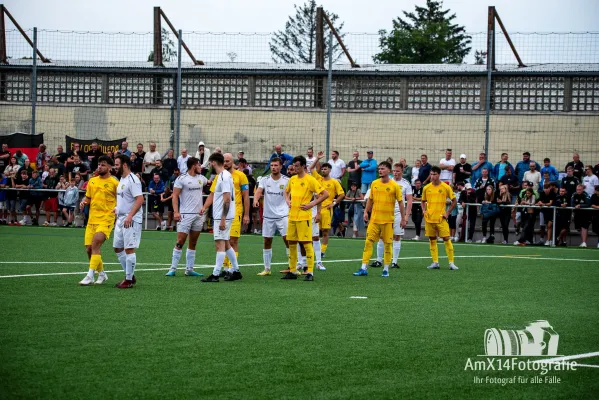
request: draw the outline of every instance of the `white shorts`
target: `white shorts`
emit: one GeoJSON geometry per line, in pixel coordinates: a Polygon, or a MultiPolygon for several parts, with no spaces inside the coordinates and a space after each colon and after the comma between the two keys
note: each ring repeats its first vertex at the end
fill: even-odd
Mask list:
{"type": "Polygon", "coordinates": [[[312,226],[312,237],[317,237],[321,234],[320,233],[319,223],[317,223],[313,221],[312,226]]]}
{"type": "Polygon", "coordinates": [[[401,228],[401,223],[402,217],[400,213],[395,213],[394,217],[393,232],[394,235],[398,235],[403,236],[405,232],[403,228],[401,228]]]}
{"type": "Polygon", "coordinates": [[[264,218],[263,222],[262,231],[262,236],[266,238],[273,238],[277,230],[281,236],[286,236],[287,232],[288,222],[288,217],[286,216],[279,219],[270,219],[264,218]]]}
{"type": "Polygon", "coordinates": [[[133,221],[131,228],[124,228],[123,224],[126,217],[121,217],[117,219],[114,229],[113,247],[116,248],[133,249],[137,249],[140,243],[142,230],[142,223],[133,221]]]}
{"type": "Polygon", "coordinates": [[[214,220],[213,225],[214,223],[213,228],[214,240],[229,240],[230,236],[231,226],[233,222],[232,220],[226,220],[225,229],[221,231],[219,227],[221,221],[220,219],[218,220],[214,220]]]}
{"type": "Polygon", "coordinates": [[[182,214],[181,219],[177,224],[177,232],[188,234],[191,231],[201,232],[203,228],[205,217],[199,215],[189,214],[182,214]]]}

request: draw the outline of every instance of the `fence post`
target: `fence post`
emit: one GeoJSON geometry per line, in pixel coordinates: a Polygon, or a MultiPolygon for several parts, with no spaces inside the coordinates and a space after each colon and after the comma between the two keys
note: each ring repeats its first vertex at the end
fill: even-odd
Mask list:
{"type": "MultiPolygon", "coordinates": [[[[490,125],[491,98],[492,76],[492,67],[491,63],[487,63],[487,70],[486,105],[485,122],[485,141],[484,150],[487,156],[487,160],[490,156],[489,151],[489,143],[490,133],[489,129],[490,125]]],[[[495,32],[491,31],[489,37],[489,49],[493,52],[494,37],[494,33],[495,32]]],[[[489,55],[486,56],[489,57],[489,55]]]]}
{"type": "Polygon", "coordinates": [[[464,242],[466,243],[468,240],[469,222],[469,206],[467,202],[466,205],[466,220],[465,231],[464,242]]]}
{"type": "Polygon", "coordinates": [[[552,233],[552,242],[551,247],[555,247],[557,245],[555,244],[556,240],[555,236],[556,230],[556,208],[554,205],[553,210],[553,214],[552,233]]]}
{"type": "Polygon", "coordinates": [[[37,29],[35,26],[33,29],[33,57],[31,87],[31,107],[32,105],[31,116],[32,120],[31,125],[31,134],[34,135],[36,134],[36,112],[37,90],[37,29]]]}
{"type": "Polygon", "coordinates": [[[327,110],[326,131],[325,154],[328,158],[330,147],[331,123],[331,111],[332,89],[332,32],[329,32],[328,47],[328,67],[327,90],[327,110]]]}
{"type": "Polygon", "coordinates": [[[175,137],[176,144],[176,149],[175,156],[179,157],[178,156],[180,152],[180,136],[181,102],[182,97],[181,92],[182,83],[181,68],[182,55],[181,57],[182,41],[182,30],[179,30],[178,47],[178,61],[177,78],[177,82],[176,117],[176,122],[175,126],[176,138],[175,137]]]}

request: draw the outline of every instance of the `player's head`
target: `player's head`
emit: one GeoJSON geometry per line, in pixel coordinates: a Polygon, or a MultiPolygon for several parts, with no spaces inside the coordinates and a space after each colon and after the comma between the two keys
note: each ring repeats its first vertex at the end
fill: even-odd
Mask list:
{"type": "Polygon", "coordinates": [[[395,179],[396,180],[397,180],[401,179],[403,175],[403,171],[404,167],[401,161],[399,162],[394,164],[393,167],[393,175],[395,179]]]}
{"type": "Polygon", "coordinates": [[[287,174],[290,178],[291,177],[295,175],[296,175],[295,166],[294,164],[290,164],[287,169],[287,174]]]}
{"type": "Polygon", "coordinates": [[[332,168],[331,164],[327,163],[322,164],[320,173],[324,178],[329,177],[332,168]]]}
{"type": "Polygon", "coordinates": [[[230,172],[233,169],[234,165],[234,161],[233,157],[231,153],[225,153],[224,155],[223,153],[224,161],[224,168],[228,171],[230,172]]]}
{"type": "Polygon", "coordinates": [[[97,170],[99,175],[103,177],[109,174],[111,169],[114,164],[114,160],[109,157],[105,155],[103,155],[98,158],[98,168],[97,170]]]}
{"type": "Polygon", "coordinates": [[[131,169],[131,158],[126,155],[121,153],[116,156],[114,162],[114,167],[115,165],[117,171],[117,175],[122,176],[125,171],[130,171],[131,169]]]}
{"type": "Polygon", "coordinates": [[[430,174],[431,182],[439,182],[440,174],[441,171],[439,167],[437,166],[433,166],[431,169],[430,174]]]}
{"type": "Polygon", "coordinates": [[[222,168],[224,164],[224,158],[223,154],[219,153],[214,153],[210,155],[209,160],[210,163],[213,168],[217,167],[222,168]]]}
{"type": "Polygon", "coordinates": [[[189,157],[186,163],[187,165],[188,171],[192,171],[193,169],[193,173],[196,174],[199,172],[197,169],[199,166],[199,159],[198,159],[194,157],[189,157]]]}
{"type": "Polygon", "coordinates": [[[276,176],[280,174],[282,163],[281,159],[277,157],[274,157],[270,162],[270,167],[272,175],[274,175],[276,176]]]}
{"type": "Polygon", "coordinates": [[[295,174],[298,175],[302,174],[303,170],[304,172],[306,167],[307,162],[305,157],[301,156],[297,156],[293,158],[292,163],[295,167],[295,174]]]}
{"type": "Polygon", "coordinates": [[[387,177],[390,173],[392,169],[391,165],[390,163],[386,161],[381,161],[383,162],[379,163],[378,168],[379,175],[382,177],[387,177]]]}

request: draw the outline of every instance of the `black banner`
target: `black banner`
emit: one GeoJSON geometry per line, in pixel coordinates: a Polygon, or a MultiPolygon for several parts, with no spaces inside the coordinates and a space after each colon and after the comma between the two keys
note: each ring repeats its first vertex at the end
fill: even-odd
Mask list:
{"type": "Polygon", "coordinates": [[[80,148],[83,152],[88,153],[91,149],[91,143],[97,143],[100,151],[105,154],[109,151],[116,153],[121,147],[122,142],[127,140],[124,138],[113,140],[90,139],[92,140],[74,138],[69,136],[65,136],[66,147],[65,151],[69,152],[73,150],[73,144],[76,143],[80,144],[80,148]]]}
{"type": "Polygon", "coordinates": [[[18,150],[20,150],[27,155],[31,163],[35,165],[37,153],[39,152],[39,145],[43,143],[43,133],[34,135],[19,132],[6,135],[0,135],[0,148],[5,142],[13,155],[18,150]]]}

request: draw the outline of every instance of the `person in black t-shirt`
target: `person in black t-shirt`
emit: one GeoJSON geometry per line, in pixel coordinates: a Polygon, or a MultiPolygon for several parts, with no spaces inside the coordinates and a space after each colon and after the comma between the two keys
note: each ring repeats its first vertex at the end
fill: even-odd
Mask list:
{"type": "Polygon", "coordinates": [[[560,187],[565,188],[569,197],[572,197],[576,191],[576,187],[581,183],[581,180],[574,176],[574,168],[570,166],[571,167],[567,167],[567,177],[562,178],[560,187]]]}
{"type": "Polygon", "coordinates": [[[162,162],[162,160],[156,160],[155,163],[156,167],[152,170],[150,175],[158,174],[160,177],[161,181],[166,183],[169,179],[169,175],[167,169],[163,167],[162,162]]]}
{"type": "Polygon", "coordinates": [[[462,219],[464,224],[468,223],[468,234],[465,238],[466,243],[472,243],[475,227],[477,215],[477,206],[466,206],[466,203],[478,203],[478,194],[472,187],[468,182],[465,186],[465,190],[461,193],[458,200],[461,204],[463,208],[464,215],[462,219]]]}
{"type": "MultiPolygon", "coordinates": [[[[27,170],[22,169],[17,176],[12,178],[12,188],[26,189],[17,191],[18,201],[18,209],[23,215],[23,219],[15,225],[30,225],[31,223],[27,218],[25,212],[27,204],[29,197],[29,183],[31,178],[28,175],[27,170]]],[[[16,220],[16,212],[14,216],[16,220]]]]}
{"type": "MultiPolygon", "coordinates": [[[[593,211],[593,216],[592,220],[593,228],[593,232],[598,235],[599,235],[599,185],[594,186],[594,194],[592,195],[590,201],[591,205],[592,206],[590,207],[597,211],[593,211]]],[[[599,248],[599,239],[598,241],[597,248],[599,248]]]]}
{"type": "Polygon", "coordinates": [[[355,182],[359,188],[361,185],[362,169],[360,168],[361,160],[359,160],[359,152],[354,151],[352,160],[348,164],[348,169],[349,175],[348,182],[355,182]]]}
{"type": "Polygon", "coordinates": [[[535,205],[549,208],[543,208],[542,208],[540,212],[542,215],[547,228],[547,239],[545,242],[546,247],[552,245],[553,209],[548,207],[553,207],[556,197],[555,193],[553,191],[550,183],[546,182],[544,185],[543,190],[539,191],[539,196],[535,205]]]}
{"type": "Polygon", "coordinates": [[[584,185],[579,184],[576,189],[576,193],[572,197],[571,202],[571,206],[575,208],[574,215],[574,223],[576,229],[580,229],[581,235],[581,242],[580,247],[587,247],[586,241],[588,234],[588,229],[591,223],[592,216],[589,211],[585,210],[591,207],[590,198],[584,190],[584,185]]]}
{"type": "Polygon", "coordinates": [[[513,205],[516,201],[518,196],[521,190],[521,186],[519,182],[517,177],[513,174],[512,169],[508,164],[505,168],[505,173],[500,180],[500,183],[507,186],[509,192],[512,200],[513,205]]]}
{"type": "Polygon", "coordinates": [[[174,171],[178,168],[177,161],[177,160],[174,156],[174,150],[169,148],[166,155],[163,159],[163,167],[166,168],[169,177],[173,175],[174,171]]]}
{"type": "Polygon", "coordinates": [[[2,144],[2,149],[0,152],[0,172],[3,172],[5,168],[9,163],[9,161],[11,157],[11,153],[8,149],[8,145],[5,143],[2,144]]]}
{"type": "Polygon", "coordinates": [[[556,211],[556,232],[558,233],[558,237],[556,239],[556,246],[566,246],[566,236],[569,231],[570,225],[571,223],[572,211],[566,208],[570,207],[570,201],[572,197],[568,196],[566,188],[563,187],[559,189],[559,193],[555,200],[555,206],[559,208],[556,211]]]}
{"type": "Polygon", "coordinates": [[[57,152],[55,155],[55,156],[60,163],[64,166],[69,156],[68,155],[64,150],[62,145],[58,145],[57,148],[57,152]]]}
{"type": "Polygon", "coordinates": [[[420,203],[415,202],[422,202],[422,194],[423,188],[420,180],[416,178],[415,182],[415,186],[413,188],[413,201],[411,213],[412,217],[412,220],[415,225],[416,235],[412,240],[419,240],[420,235],[421,231],[421,226],[423,217],[423,213],[422,208],[420,203]]]}
{"type": "Polygon", "coordinates": [[[453,182],[465,182],[463,183],[469,182],[472,174],[472,168],[471,164],[467,163],[465,154],[461,154],[460,158],[460,162],[454,166],[453,171],[453,182]]]}
{"type": "Polygon", "coordinates": [[[138,157],[137,153],[131,153],[130,162],[131,160],[131,172],[135,174],[139,173],[140,175],[142,170],[143,164],[143,157],[138,157]]]}
{"type": "Polygon", "coordinates": [[[81,175],[82,179],[87,180],[88,170],[87,166],[83,163],[78,155],[73,155],[73,163],[67,167],[68,177],[68,181],[75,178],[75,176],[78,172],[81,175]]]}
{"type": "Polygon", "coordinates": [[[91,149],[87,154],[87,158],[86,158],[89,164],[89,168],[91,171],[95,171],[97,169],[98,165],[98,160],[100,156],[104,155],[104,153],[103,152],[99,150],[98,145],[95,141],[91,145],[91,149]]]}
{"type": "Polygon", "coordinates": [[[573,168],[574,177],[575,175],[581,181],[584,173],[584,164],[580,161],[580,157],[579,154],[575,153],[573,155],[573,161],[569,162],[566,166],[566,172],[569,167],[573,168]]]}

